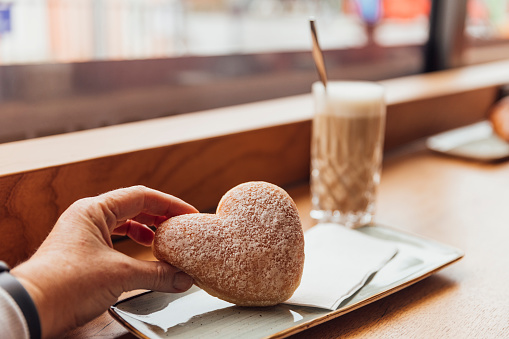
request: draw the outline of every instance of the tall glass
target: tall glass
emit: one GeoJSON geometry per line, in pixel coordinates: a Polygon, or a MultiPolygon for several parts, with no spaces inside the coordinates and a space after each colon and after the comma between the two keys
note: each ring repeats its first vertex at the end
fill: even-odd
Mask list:
{"type": "Polygon", "coordinates": [[[339,223],[352,228],[368,224],[374,219],[376,193],[379,182],[383,153],[386,108],[383,87],[373,82],[353,81],[328,81],[326,90],[321,82],[317,82],[312,85],[312,91],[315,104],[315,114],[313,120],[311,155],[311,180],[312,206],[311,217],[316,220],[339,223]]]}

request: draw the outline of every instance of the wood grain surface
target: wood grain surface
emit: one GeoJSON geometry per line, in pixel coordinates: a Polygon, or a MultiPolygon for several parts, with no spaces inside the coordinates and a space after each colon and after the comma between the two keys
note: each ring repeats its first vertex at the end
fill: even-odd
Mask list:
{"type": "MultiPolygon", "coordinates": [[[[481,338],[503,338],[509,336],[509,290],[506,285],[509,280],[509,248],[507,244],[509,237],[509,217],[507,210],[509,199],[509,162],[493,163],[478,163],[437,155],[425,150],[421,144],[415,144],[386,157],[378,197],[376,222],[439,241],[462,249],[465,253],[465,258],[440,272],[390,296],[340,317],[296,334],[292,338],[481,338]]],[[[83,327],[69,333],[67,338],[104,337],[135,338],[118,323],[106,314],[83,327]]],[[[313,223],[309,216],[311,206],[308,185],[288,189],[299,209],[305,229],[312,227],[313,223]]],[[[136,257],[150,261],[153,257],[150,250],[129,241],[116,243],[117,249],[136,257]]]]}

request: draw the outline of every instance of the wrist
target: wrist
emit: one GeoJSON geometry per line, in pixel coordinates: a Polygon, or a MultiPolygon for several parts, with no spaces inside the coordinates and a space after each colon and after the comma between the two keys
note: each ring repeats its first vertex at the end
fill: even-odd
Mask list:
{"type": "Polygon", "coordinates": [[[36,282],[37,282],[39,278],[30,274],[30,267],[27,268],[28,263],[23,263],[11,270],[12,275],[16,277],[19,282],[21,283],[32,299],[35,306],[38,312],[39,316],[41,335],[42,339],[54,336],[53,330],[52,307],[51,303],[46,294],[39,286],[36,282]]]}

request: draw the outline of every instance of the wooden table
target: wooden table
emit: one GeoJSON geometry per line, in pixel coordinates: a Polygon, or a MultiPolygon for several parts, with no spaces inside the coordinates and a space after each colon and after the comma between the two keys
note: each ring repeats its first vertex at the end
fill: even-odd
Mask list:
{"type": "MultiPolygon", "coordinates": [[[[425,150],[422,144],[415,144],[387,156],[384,165],[377,209],[377,222],[434,239],[461,249],[465,252],[465,258],[428,278],[392,295],[345,315],[297,334],[293,338],[334,338],[338,337],[415,338],[494,338],[509,337],[509,162],[484,164],[437,155],[425,150]]],[[[134,337],[106,313],[88,324],[69,333],[68,338],[94,337],[129,338],[134,337]]],[[[306,229],[312,226],[312,221],[309,217],[310,201],[308,185],[288,189],[298,206],[306,229]]],[[[142,259],[152,259],[150,251],[127,241],[116,244],[119,250],[142,259]]]]}

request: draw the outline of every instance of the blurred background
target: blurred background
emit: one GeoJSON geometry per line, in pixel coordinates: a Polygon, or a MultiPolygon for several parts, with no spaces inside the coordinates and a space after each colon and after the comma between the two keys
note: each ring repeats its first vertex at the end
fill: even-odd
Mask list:
{"type": "MultiPolygon", "coordinates": [[[[0,4],[1,19],[0,62],[6,64],[159,58],[187,55],[218,55],[222,54],[309,50],[309,34],[306,20],[312,15],[320,18],[320,35],[322,47],[328,49],[343,49],[362,46],[373,42],[383,45],[422,44],[427,40],[430,0],[406,0],[367,1],[329,0],[323,1],[307,0],[85,0],[15,0],[0,4]],[[372,38],[368,35],[365,26],[375,24],[372,38]]],[[[504,27],[497,24],[504,21],[506,11],[499,13],[481,4],[475,11],[476,24],[472,32],[477,36],[491,37],[504,34],[504,27]]]]}
{"type": "Polygon", "coordinates": [[[443,69],[509,57],[509,0],[184,0],[13,0],[0,2],[0,143],[188,112],[309,92],[311,83],[317,80],[310,51],[309,17],[316,17],[319,36],[331,78],[376,80],[443,69]]]}

